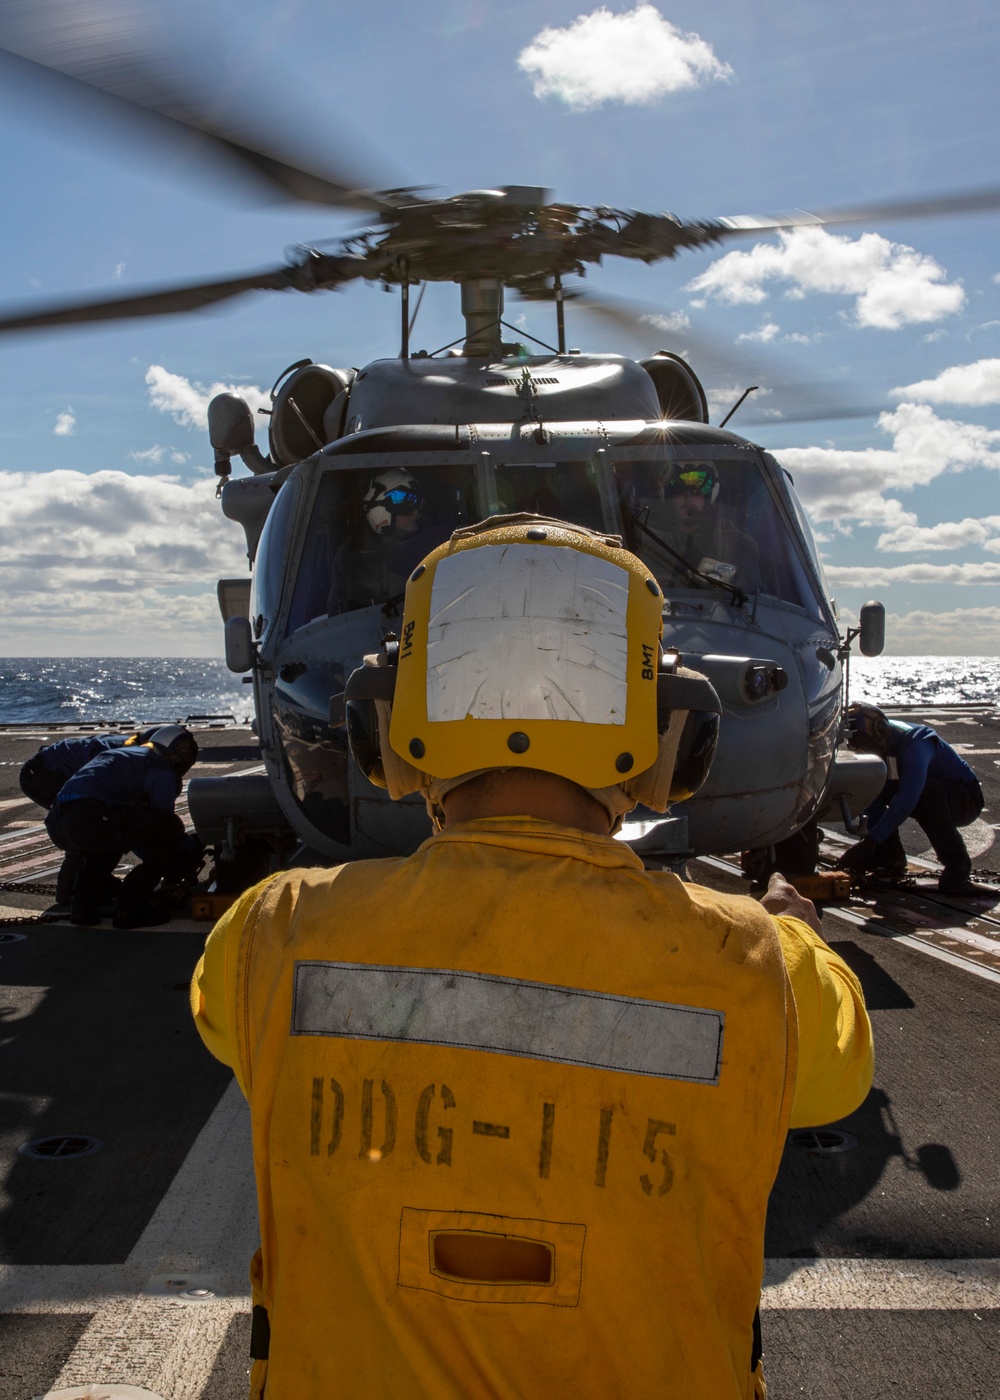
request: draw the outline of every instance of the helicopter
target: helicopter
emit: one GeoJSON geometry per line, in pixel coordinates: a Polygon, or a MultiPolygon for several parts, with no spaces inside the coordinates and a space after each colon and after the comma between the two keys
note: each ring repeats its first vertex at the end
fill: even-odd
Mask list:
{"type": "Polygon", "coordinates": [[[663,647],[713,682],[723,710],[717,755],[705,786],[665,818],[638,809],[621,834],[646,859],[674,865],[689,856],[744,850],[811,869],[819,819],[843,821],[849,830],[885,781],[882,760],[840,747],[845,671],[854,638],[867,656],[884,646],[884,608],[874,601],[862,607],[859,627],[841,630],[810,528],[790,475],[766,449],[725,428],[742,399],[713,427],[703,384],[686,358],[667,349],[642,360],[567,345],[566,310],[588,301],[577,279],[612,255],[650,263],[732,238],[798,226],[1000,208],[998,190],[830,212],[688,220],[676,216],[554,202],[544,188],[510,185],[432,199],[416,189],[374,189],[334,172],[303,168],[238,123],[228,126],[115,52],[96,76],[3,49],[0,60],[35,79],[85,91],[164,130],[197,136],[288,198],[366,212],[374,225],[329,249],[298,248],[279,266],[219,280],[0,314],[0,334],[191,311],[258,290],[322,291],[365,280],[400,292],[399,353],[356,369],[300,360],[280,373],[271,393],[266,454],[257,446],[255,416],[238,394],[219,394],[208,409],[221,509],[245,534],[250,574],[218,581],[227,666],[251,684],[265,774],[191,780],[190,807],[198,834],[216,850],[219,888],[242,888],[278,862],[328,863],[411,852],[431,830],[421,799],[392,803],[350,762],[344,694],[348,678],[366,655],[398,640],[406,578],[455,530],[500,514],[562,519],[595,529],[639,555],[663,596],[663,647]],[[458,285],[465,333],[436,351],[412,349],[412,293],[433,281],[458,285]],[[556,343],[528,346],[504,318],[505,293],[554,306],[556,343]],[[233,476],[233,458],[249,470],[233,476]]]}

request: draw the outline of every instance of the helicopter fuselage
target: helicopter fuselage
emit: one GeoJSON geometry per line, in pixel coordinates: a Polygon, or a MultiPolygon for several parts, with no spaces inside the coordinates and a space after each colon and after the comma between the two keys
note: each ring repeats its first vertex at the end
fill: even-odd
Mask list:
{"type": "Polygon", "coordinates": [[[724,707],[719,748],[707,785],[683,807],[689,850],[704,853],[766,846],[789,837],[818,812],[835,759],[842,686],[839,633],[809,529],[789,476],[768,453],[737,435],[697,422],[664,419],[656,385],[642,365],[621,356],[573,355],[376,361],[344,382],[340,436],[298,464],[225,485],[223,508],[244,522],[255,567],[249,608],[257,726],[265,764],[283,816],[305,847],[326,861],[411,851],[429,832],[422,801],[393,804],[349,762],[342,696],[348,674],[400,627],[405,580],[423,556],[459,527],[492,515],[527,511],[574,521],[619,537],[642,558],[664,591],[663,644],[713,680],[724,707]],[[678,472],[697,470],[712,489],[693,504],[672,491],[678,472]],[[387,512],[380,503],[392,486],[403,504],[387,512]]]}

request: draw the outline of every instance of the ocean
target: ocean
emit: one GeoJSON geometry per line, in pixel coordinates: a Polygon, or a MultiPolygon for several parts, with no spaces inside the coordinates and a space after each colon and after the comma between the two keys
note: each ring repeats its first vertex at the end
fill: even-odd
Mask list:
{"type": "MultiPolygon", "coordinates": [[[[231,716],[241,724],[253,715],[251,690],[219,660],[199,658],[0,658],[0,723],[115,722],[184,721],[193,716],[231,716]]],[[[854,655],[851,662],[850,699],[877,704],[937,705],[975,702],[1000,703],[1000,657],[890,657],[866,658],[854,655]]]]}
{"type": "Polygon", "coordinates": [[[117,722],[184,722],[192,716],[230,716],[241,724],[253,715],[252,691],[219,660],[200,658],[4,658],[0,659],[0,723],[117,722]]]}

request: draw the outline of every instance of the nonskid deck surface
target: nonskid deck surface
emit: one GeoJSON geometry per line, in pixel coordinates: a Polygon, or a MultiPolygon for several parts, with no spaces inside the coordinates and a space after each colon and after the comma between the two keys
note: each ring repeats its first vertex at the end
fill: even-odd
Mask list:
{"type": "MultiPolygon", "coordinates": [[[[191,1024],[185,990],[208,926],[177,920],[156,930],[75,929],[65,923],[0,926],[0,996],[0,1400],[23,1400],[90,1384],[139,1387],[165,1400],[243,1400],[247,1392],[249,1323],[248,1260],[257,1242],[247,1111],[229,1073],[207,1056],[191,1024]],[[36,1159],[18,1151],[28,1141],[61,1135],[96,1137],[104,1146],[89,1155],[36,1159]]],[[[770,1397],[874,1400],[911,1394],[990,1400],[1000,1393],[1000,1228],[995,1153],[1000,1131],[1000,899],[945,900],[926,884],[910,891],[873,894],[824,915],[824,932],[863,982],[876,1034],[876,1084],[865,1105],[842,1124],[787,1146],[769,1213],[763,1323],[770,1397]]],[[[69,733],[40,728],[0,731],[0,881],[51,884],[59,858],[17,785],[17,768],[41,743],[69,733]]],[[[966,707],[904,716],[929,720],[964,753],[982,779],[988,806],[968,836],[978,870],[1000,868],[993,819],[1000,819],[1000,714],[966,707]]],[[[199,733],[202,772],[248,771],[261,761],[246,727],[199,733]]],[[[745,894],[746,889],[730,859],[693,862],[692,879],[745,894]]],[[[47,896],[0,890],[0,913],[31,915],[51,905],[47,896]]],[[[917,872],[930,856],[920,830],[909,823],[903,837],[917,872]]],[[[830,826],[825,851],[832,856],[847,838],[830,826]]]]}

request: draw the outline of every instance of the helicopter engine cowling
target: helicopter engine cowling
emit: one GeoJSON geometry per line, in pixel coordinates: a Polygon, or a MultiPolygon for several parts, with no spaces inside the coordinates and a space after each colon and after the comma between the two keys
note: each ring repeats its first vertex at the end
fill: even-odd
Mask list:
{"type": "Polygon", "coordinates": [[[304,359],[282,372],[271,391],[272,406],[269,423],[270,455],[278,466],[287,466],[307,458],[341,435],[350,389],[356,374],[353,369],[337,369],[304,359]]]}
{"type": "Polygon", "coordinates": [[[701,381],[687,362],[677,355],[662,349],[654,357],[640,362],[653,381],[660,405],[662,419],[709,423],[708,403],[701,381]]]}

